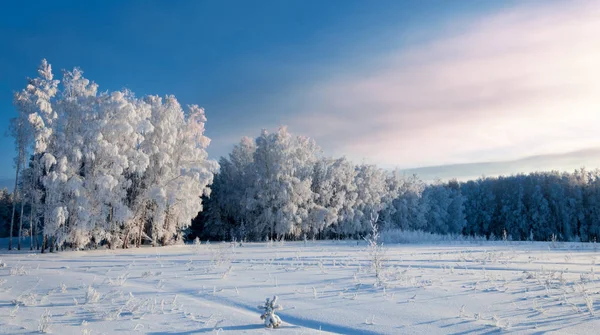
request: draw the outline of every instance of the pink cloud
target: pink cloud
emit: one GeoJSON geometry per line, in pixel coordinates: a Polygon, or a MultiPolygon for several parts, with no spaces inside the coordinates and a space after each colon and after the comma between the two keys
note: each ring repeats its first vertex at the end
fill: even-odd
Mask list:
{"type": "Polygon", "coordinates": [[[314,137],[329,152],[388,166],[409,167],[483,161],[515,159],[526,156],[571,151],[600,146],[600,10],[600,6],[592,2],[569,2],[540,8],[524,5],[466,23],[458,30],[447,33],[431,43],[404,48],[379,57],[376,69],[348,68],[345,74],[323,81],[310,90],[309,98],[312,102],[309,110],[288,120],[291,130],[314,137]]]}

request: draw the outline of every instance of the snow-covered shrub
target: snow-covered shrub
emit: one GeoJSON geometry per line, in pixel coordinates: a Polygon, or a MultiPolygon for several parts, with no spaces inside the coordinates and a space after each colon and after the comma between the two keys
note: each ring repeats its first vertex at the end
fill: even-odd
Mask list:
{"type": "Polygon", "coordinates": [[[108,278],[108,284],[112,286],[123,286],[127,280],[129,276],[129,273],[126,273],[119,276],[115,278],[108,278]]]}
{"type": "Polygon", "coordinates": [[[98,292],[91,286],[91,285],[87,287],[87,289],[85,297],[85,303],[87,304],[91,304],[96,303],[100,300],[101,296],[102,295],[98,292]]]}
{"type": "Polygon", "coordinates": [[[196,237],[193,242],[193,247],[194,249],[197,254],[202,250],[202,245],[201,240],[197,237],[196,237]]]}
{"type": "Polygon", "coordinates": [[[43,333],[50,333],[50,326],[52,314],[51,314],[47,308],[41,316],[38,326],[38,330],[43,333]]]}
{"type": "Polygon", "coordinates": [[[593,316],[595,315],[594,309],[594,305],[593,298],[592,296],[586,293],[584,294],[584,298],[586,305],[586,306],[590,315],[593,316]]]}
{"type": "Polygon", "coordinates": [[[10,275],[13,276],[23,276],[28,274],[28,273],[24,266],[15,266],[10,269],[10,275]]]}
{"type": "Polygon", "coordinates": [[[12,300],[11,303],[16,306],[34,306],[38,304],[38,301],[36,295],[32,293],[24,293],[20,295],[17,298],[12,300]]]}
{"type": "Polygon", "coordinates": [[[260,318],[264,321],[265,327],[270,328],[278,328],[282,322],[280,318],[274,312],[284,309],[281,305],[277,304],[278,297],[276,295],[271,299],[267,298],[265,304],[257,306],[258,309],[264,311],[260,318]]]}
{"type": "Polygon", "coordinates": [[[211,248],[211,263],[216,266],[218,266],[227,263],[231,260],[232,249],[228,247],[225,243],[221,243],[220,245],[217,245],[211,248]]]}
{"type": "Polygon", "coordinates": [[[233,267],[233,265],[230,265],[226,271],[222,274],[222,279],[226,279],[232,271],[233,267]]]}
{"type": "Polygon", "coordinates": [[[120,306],[113,309],[110,309],[106,311],[102,314],[102,319],[109,321],[117,320],[119,319],[122,312],[125,307],[126,306],[120,306]]]}

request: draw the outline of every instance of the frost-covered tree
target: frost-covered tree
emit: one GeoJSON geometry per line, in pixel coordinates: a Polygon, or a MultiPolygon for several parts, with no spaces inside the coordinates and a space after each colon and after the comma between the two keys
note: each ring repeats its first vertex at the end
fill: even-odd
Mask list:
{"type": "Polygon", "coordinates": [[[535,240],[543,240],[548,239],[551,235],[557,233],[552,230],[549,220],[550,216],[550,207],[542,192],[542,189],[540,185],[535,185],[529,202],[530,206],[527,211],[528,218],[527,218],[530,223],[530,235],[532,235],[535,240]]]}
{"type": "Polygon", "coordinates": [[[57,116],[52,103],[57,93],[59,81],[53,79],[53,75],[51,65],[44,59],[38,69],[38,77],[31,79],[25,89],[15,94],[14,103],[20,114],[27,117],[34,141],[33,152],[33,157],[34,161],[32,174],[37,177],[44,175],[56,161],[53,155],[48,152],[48,147],[52,140],[53,132],[57,116]]]}
{"type": "Polygon", "coordinates": [[[467,222],[465,232],[467,234],[481,236],[489,234],[496,209],[496,199],[491,186],[495,181],[495,179],[485,178],[479,178],[479,179],[467,182],[461,185],[461,193],[464,197],[465,217],[467,222]]]}
{"type": "MultiPolygon", "coordinates": [[[[239,144],[235,145],[228,158],[222,157],[219,162],[219,171],[215,176],[211,189],[211,194],[207,201],[206,219],[203,228],[208,237],[224,239],[246,239],[248,233],[245,226],[247,222],[254,222],[248,208],[248,198],[247,194],[254,182],[256,175],[253,168],[254,154],[256,147],[254,140],[248,137],[243,137],[239,144]],[[243,232],[240,230],[244,226],[243,232]]],[[[256,238],[262,238],[262,236],[252,236],[256,238]]]]}
{"type": "Polygon", "coordinates": [[[586,199],[585,204],[585,221],[580,229],[583,241],[598,241],[600,238],[600,171],[597,170],[589,173],[587,178],[588,182],[585,188],[585,195],[586,199]]]}
{"type": "Polygon", "coordinates": [[[344,158],[337,159],[327,158],[321,158],[315,163],[314,168],[311,188],[314,194],[314,205],[309,212],[309,216],[303,226],[303,230],[312,236],[330,228],[333,233],[337,232],[337,227],[340,222],[352,220],[354,216],[354,209],[358,193],[356,186],[354,182],[356,177],[357,172],[353,164],[344,158]]]}
{"type": "Polygon", "coordinates": [[[462,234],[466,224],[465,216],[464,211],[464,198],[461,192],[459,183],[455,180],[451,180],[447,185],[447,190],[450,201],[448,208],[447,224],[446,225],[448,228],[448,233],[457,234],[462,234]]]}
{"type": "Polygon", "coordinates": [[[254,228],[256,233],[265,234],[273,238],[281,238],[287,235],[299,237],[301,233],[299,224],[307,218],[313,204],[314,195],[311,190],[313,165],[318,151],[314,141],[301,137],[294,137],[289,134],[286,128],[282,127],[277,132],[269,134],[265,129],[256,140],[256,150],[254,154],[253,170],[255,174],[254,183],[248,190],[248,209],[254,213],[254,228]]]}
{"type": "Polygon", "coordinates": [[[12,196],[6,187],[0,190],[0,236],[3,237],[9,236],[9,231],[10,225],[12,204],[13,204],[12,196]]]}
{"type": "Polygon", "coordinates": [[[387,173],[383,170],[373,165],[363,164],[356,167],[356,173],[354,182],[357,192],[356,199],[353,206],[354,210],[352,217],[348,217],[340,223],[340,229],[341,233],[348,236],[355,235],[364,235],[370,231],[370,221],[372,216],[378,216],[379,212],[384,209],[389,205],[386,200],[388,190],[386,182],[387,180],[387,173]]]}
{"type": "MultiPolygon", "coordinates": [[[[21,171],[25,167],[32,140],[35,140],[34,152],[40,152],[45,150],[48,139],[51,135],[51,130],[50,126],[56,117],[50,102],[57,92],[57,88],[58,82],[54,80],[50,64],[44,59],[38,69],[38,73],[39,77],[31,79],[25,89],[15,93],[13,102],[19,115],[11,120],[11,135],[14,137],[17,154],[15,161],[15,186],[13,194],[13,208],[12,212],[9,245],[9,251],[12,247],[12,236],[16,207],[16,200],[19,196],[19,191],[17,188],[21,171]]],[[[25,199],[21,199],[21,210],[20,227],[22,227],[23,207],[25,199]]],[[[21,243],[21,230],[20,228],[19,239],[19,250],[21,243]]]]}
{"type": "Polygon", "coordinates": [[[422,201],[422,194],[426,186],[416,175],[406,177],[402,177],[398,188],[397,195],[392,201],[391,207],[394,209],[390,216],[390,223],[389,228],[399,228],[403,230],[423,230],[426,228],[425,211],[425,207],[422,201]]]}
{"type": "Polygon", "coordinates": [[[131,241],[141,245],[143,235],[157,244],[168,244],[181,237],[183,232],[202,208],[201,196],[208,194],[216,164],[207,158],[206,148],[210,142],[204,135],[205,112],[197,106],[190,106],[185,113],[173,95],[163,99],[153,96],[137,98],[129,90],[99,93],[97,85],[84,77],[81,70],[64,71],[62,82],[54,81],[50,65],[44,60],[39,70],[39,77],[30,81],[26,89],[15,96],[15,104],[27,126],[34,141],[34,149],[22,188],[30,201],[30,232],[41,221],[44,240],[42,250],[68,247],[81,248],[106,243],[111,247],[121,246],[127,247],[131,241]]]}
{"type": "MultiPolygon", "coordinates": [[[[42,207],[43,188],[40,183],[40,178],[38,174],[39,168],[35,165],[40,163],[33,154],[30,159],[28,168],[23,171],[23,174],[21,188],[22,193],[29,205],[29,211],[27,219],[29,231],[30,250],[39,249],[39,246],[37,236],[39,233],[40,218],[42,207]]],[[[23,214],[23,220],[25,220],[25,215],[23,214]]]]}
{"type": "Polygon", "coordinates": [[[444,234],[449,232],[448,221],[448,210],[451,200],[447,188],[443,185],[441,181],[439,181],[424,190],[423,197],[425,200],[423,203],[425,207],[425,214],[427,225],[426,231],[444,234]]]}
{"type": "Polygon", "coordinates": [[[526,225],[525,191],[521,175],[516,178],[509,179],[503,186],[500,197],[499,223],[492,232],[497,236],[502,236],[505,230],[513,239],[526,239],[529,234],[530,230],[526,225]]]}
{"type": "Polygon", "coordinates": [[[204,136],[204,110],[196,106],[189,106],[187,117],[177,100],[172,96],[167,96],[164,100],[160,97],[153,96],[145,98],[151,109],[150,120],[153,126],[152,131],[147,134],[144,142],[140,145],[149,156],[149,165],[145,172],[143,185],[147,186],[144,191],[142,197],[145,201],[144,207],[151,209],[147,214],[151,219],[151,238],[154,244],[168,244],[181,238],[180,232],[191,224],[191,220],[202,208],[201,196],[205,194],[209,195],[210,190],[207,186],[212,182],[213,174],[217,166],[215,162],[207,159],[206,148],[210,142],[208,138],[204,136]]]}
{"type": "Polygon", "coordinates": [[[424,189],[421,204],[423,208],[426,223],[425,230],[431,232],[442,234],[462,234],[466,224],[465,217],[464,203],[465,199],[461,193],[460,186],[457,181],[451,181],[448,183],[443,183],[439,180],[424,189]]]}

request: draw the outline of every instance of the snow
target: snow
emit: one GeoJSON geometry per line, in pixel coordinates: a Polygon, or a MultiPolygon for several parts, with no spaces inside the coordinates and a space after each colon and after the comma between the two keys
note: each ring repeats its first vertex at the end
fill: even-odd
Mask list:
{"type": "Polygon", "coordinates": [[[22,334],[36,332],[44,318],[51,332],[57,334],[105,334],[126,333],[165,334],[226,333],[245,334],[312,334],[329,332],[348,334],[487,334],[506,331],[522,334],[591,334],[600,326],[600,278],[596,275],[600,253],[595,244],[530,242],[452,242],[386,245],[383,266],[384,286],[375,288],[375,276],[371,270],[366,242],[348,241],[305,242],[233,243],[218,243],[111,250],[106,249],[40,254],[36,252],[7,252],[5,246],[0,252],[0,334],[22,334]],[[276,294],[284,310],[277,313],[284,322],[277,330],[265,329],[257,306],[276,294]]]}

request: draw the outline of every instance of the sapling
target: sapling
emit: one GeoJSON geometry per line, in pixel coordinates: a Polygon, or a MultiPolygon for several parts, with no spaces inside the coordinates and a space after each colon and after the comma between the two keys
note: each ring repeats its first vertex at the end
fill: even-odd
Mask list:
{"type": "Polygon", "coordinates": [[[278,297],[276,295],[271,299],[267,298],[265,304],[257,306],[258,309],[264,311],[260,318],[264,321],[265,327],[270,328],[278,328],[282,322],[280,318],[274,312],[284,309],[281,305],[277,304],[278,297]]]}
{"type": "Polygon", "coordinates": [[[370,222],[371,226],[371,232],[367,239],[365,238],[368,244],[368,251],[372,269],[375,273],[375,278],[376,280],[375,285],[377,287],[384,286],[385,282],[383,277],[384,259],[384,252],[383,246],[380,242],[380,237],[379,230],[377,225],[378,215],[373,215],[370,222]]]}

